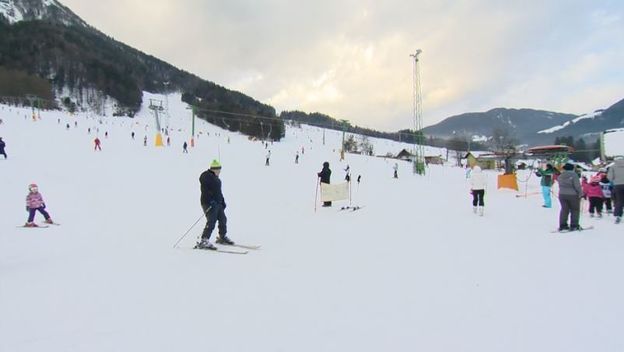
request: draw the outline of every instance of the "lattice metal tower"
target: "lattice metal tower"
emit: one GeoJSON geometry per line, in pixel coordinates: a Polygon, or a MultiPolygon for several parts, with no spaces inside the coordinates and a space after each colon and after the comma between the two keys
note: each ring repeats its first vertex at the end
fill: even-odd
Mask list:
{"type": "Polygon", "coordinates": [[[422,50],[418,49],[415,54],[409,55],[414,59],[413,70],[413,112],[414,134],[413,169],[414,174],[424,175],[426,167],[425,161],[424,142],[424,135],[422,131],[423,127],[422,118],[422,99],[419,62],[419,56],[422,52],[422,50]]]}
{"type": "Polygon", "coordinates": [[[157,132],[155,138],[155,147],[164,147],[161,131],[162,130],[161,119],[158,113],[163,113],[165,110],[162,104],[162,101],[157,99],[150,99],[150,103],[149,108],[153,113],[155,117],[155,120],[157,132]]]}

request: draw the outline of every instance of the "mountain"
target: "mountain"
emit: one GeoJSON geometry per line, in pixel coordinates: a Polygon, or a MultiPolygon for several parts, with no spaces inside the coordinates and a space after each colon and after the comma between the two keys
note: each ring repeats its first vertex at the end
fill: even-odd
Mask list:
{"type": "Polygon", "coordinates": [[[82,20],[69,9],[58,2],[54,0],[0,0],[0,16],[2,16],[11,24],[23,21],[29,21],[40,20],[56,22],[68,25],[77,25],[85,27],[89,27],[87,23],[82,20]]]}
{"type": "Polygon", "coordinates": [[[593,139],[601,132],[610,129],[624,127],[624,99],[623,99],[604,110],[599,110],[593,113],[583,115],[565,123],[563,125],[555,126],[549,129],[537,132],[545,137],[552,138],[566,136],[586,136],[593,139]]]}
{"type": "Polygon", "coordinates": [[[0,96],[15,96],[22,97],[28,94],[47,95],[36,93],[47,90],[53,100],[61,102],[70,109],[95,109],[100,112],[102,106],[111,105],[115,115],[134,115],[141,106],[143,91],[155,93],[173,91],[181,91],[184,101],[197,107],[196,111],[199,117],[225,128],[261,138],[278,140],[284,136],[284,126],[273,108],[239,92],[233,91],[179,69],[165,62],[119,42],[88,25],[75,14],[55,0],[0,0],[0,82],[11,82],[10,87],[0,88],[0,96]]]}
{"type": "Polygon", "coordinates": [[[484,139],[492,136],[494,130],[497,129],[507,131],[521,143],[531,144],[545,141],[547,139],[538,134],[539,131],[558,125],[564,124],[577,117],[576,115],[529,109],[515,109],[498,108],[483,112],[478,112],[466,113],[450,117],[435,125],[424,128],[423,130],[426,135],[430,135],[442,138],[448,138],[459,137],[463,138],[470,137],[476,139],[484,139]]]}
{"type": "Polygon", "coordinates": [[[597,139],[600,132],[608,129],[624,127],[624,99],[604,110],[598,110],[589,114],[577,115],[530,109],[512,109],[498,108],[483,112],[467,113],[450,117],[435,125],[427,127],[423,130],[426,135],[442,138],[450,138],[459,137],[463,139],[469,137],[475,140],[485,140],[491,137],[496,129],[509,132],[521,144],[535,145],[540,144],[552,144],[557,137],[566,137],[583,138],[590,142],[597,139]]]}

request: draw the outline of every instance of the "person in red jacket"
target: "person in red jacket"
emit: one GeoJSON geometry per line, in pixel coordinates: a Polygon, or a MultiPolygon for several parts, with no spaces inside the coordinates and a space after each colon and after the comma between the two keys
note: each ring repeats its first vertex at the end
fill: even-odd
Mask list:
{"type": "Polygon", "coordinates": [[[97,150],[96,151],[98,150],[101,151],[101,142],[97,136],[94,141],[95,145],[95,149],[93,150],[97,150]]]}
{"type": "Polygon", "coordinates": [[[602,217],[602,213],[604,197],[601,187],[599,183],[601,179],[599,175],[591,177],[589,183],[586,177],[583,177],[582,182],[582,186],[583,192],[587,197],[589,201],[589,209],[590,217],[594,217],[594,213],[597,213],[598,217],[602,217]]]}

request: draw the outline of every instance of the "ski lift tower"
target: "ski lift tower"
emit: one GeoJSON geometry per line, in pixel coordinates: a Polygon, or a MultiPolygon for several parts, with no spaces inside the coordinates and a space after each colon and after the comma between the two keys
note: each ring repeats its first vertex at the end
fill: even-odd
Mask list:
{"type": "Polygon", "coordinates": [[[424,140],[422,117],[422,100],[420,76],[419,61],[419,56],[422,52],[422,50],[418,49],[415,54],[409,55],[414,59],[413,70],[413,112],[414,134],[413,172],[414,174],[423,175],[425,174],[424,140]]]}
{"type": "Polygon", "coordinates": [[[164,108],[161,100],[154,99],[150,99],[149,109],[154,113],[157,131],[155,138],[155,147],[164,147],[161,131],[161,124],[159,114],[160,113],[164,112],[164,108]]]}

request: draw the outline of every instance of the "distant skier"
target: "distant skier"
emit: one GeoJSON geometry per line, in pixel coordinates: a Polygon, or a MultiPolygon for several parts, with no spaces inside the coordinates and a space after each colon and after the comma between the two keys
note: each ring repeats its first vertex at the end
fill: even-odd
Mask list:
{"type": "Polygon", "coordinates": [[[473,207],[473,211],[476,215],[478,212],[480,216],[484,216],[484,200],[485,190],[487,185],[487,181],[485,176],[480,167],[477,165],[472,168],[470,179],[471,193],[473,197],[472,203],[473,207]]]}
{"type": "Polygon", "coordinates": [[[35,184],[28,185],[29,193],[26,198],[26,209],[29,213],[28,219],[24,227],[38,227],[38,225],[34,223],[34,218],[38,210],[44,217],[45,221],[43,222],[50,224],[54,224],[48,212],[45,210],[46,206],[42,196],[38,191],[38,186],[35,184]]]}
{"type": "Polygon", "coordinates": [[[623,213],[624,201],[624,157],[617,157],[613,165],[609,169],[607,173],[608,179],[612,182],[613,186],[613,191],[612,195],[615,199],[614,214],[616,218],[615,223],[620,224],[623,213]]]}
{"type": "Polygon", "coordinates": [[[583,196],[583,193],[578,174],[574,170],[575,168],[573,164],[567,163],[563,167],[564,170],[558,178],[559,188],[559,199],[561,206],[559,217],[559,231],[576,231],[581,230],[579,225],[580,207],[580,200],[583,196]],[[570,217],[570,222],[568,226],[568,217],[570,217]]]}
{"type": "Polygon", "coordinates": [[[295,164],[298,164],[299,162],[299,153],[297,150],[295,160],[295,164]]]}
{"type": "Polygon", "coordinates": [[[144,139],[144,146],[147,146],[147,136],[145,136],[144,139]]]}
{"type": "Polygon", "coordinates": [[[393,167],[394,173],[394,178],[398,178],[398,163],[395,163],[393,167]]]}
{"type": "Polygon", "coordinates": [[[94,141],[95,146],[94,149],[96,152],[97,150],[101,151],[101,142],[99,138],[97,136],[94,141]]]}
{"type": "Polygon", "coordinates": [[[183,153],[188,153],[188,145],[186,141],[183,144],[183,153]]]}
{"type": "MultiPolygon", "coordinates": [[[[327,161],[323,163],[323,167],[321,171],[317,174],[320,179],[320,182],[323,183],[330,184],[331,172],[330,167],[329,169],[329,164],[327,161]]],[[[331,201],[328,201],[323,203],[323,207],[329,207],[333,206],[331,201]]]]}
{"type": "Polygon", "coordinates": [[[108,133],[106,130],[105,134],[105,138],[108,138],[108,133]]]}
{"type": "Polygon", "coordinates": [[[360,184],[361,180],[361,175],[358,175],[357,181],[358,185],[360,184]]]}
{"type": "Polygon", "coordinates": [[[135,137],[135,132],[131,132],[131,137],[134,141],[135,137]]]}
{"type": "Polygon", "coordinates": [[[168,135],[167,140],[167,146],[170,146],[170,138],[168,135]]]}
{"type": "MultiPolygon", "coordinates": [[[[266,155],[265,166],[270,166],[270,162],[271,152],[270,149],[266,155]]],[[[267,144],[268,146],[268,143],[267,144]]]]}
{"type": "Polygon", "coordinates": [[[7,159],[7,155],[5,150],[6,144],[2,139],[2,137],[0,137],[0,154],[4,156],[5,159],[7,159]]]}
{"type": "Polygon", "coordinates": [[[210,166],[209,170],[203,172],[200,177],[201,195],[200,202],[207,219],[207,222],[201,236],[201,241],[197,244],[197,248],[206,249],[217,249],[214,245],[209,242],[212,232],[216,226],[218,220],[218,229],[219,235],[215,242],[219,244],[232,245],[235,243],[227,237],[227,218],[224,212],[226,205],[222,191],[222,184],[219,177],[222,166],[217,160],[213,160],[210,166]]]}
{"type": "Polygon", "coordinates": [[[540,186],[541,184],[543,198],[544,202],[543,207],[548,208],[552,208],[551,194],[551,190],[555,175],[559,173],[549,162],[544,169],[538,169],[535,174],[539,177],[541,177],[540,186]]]}

